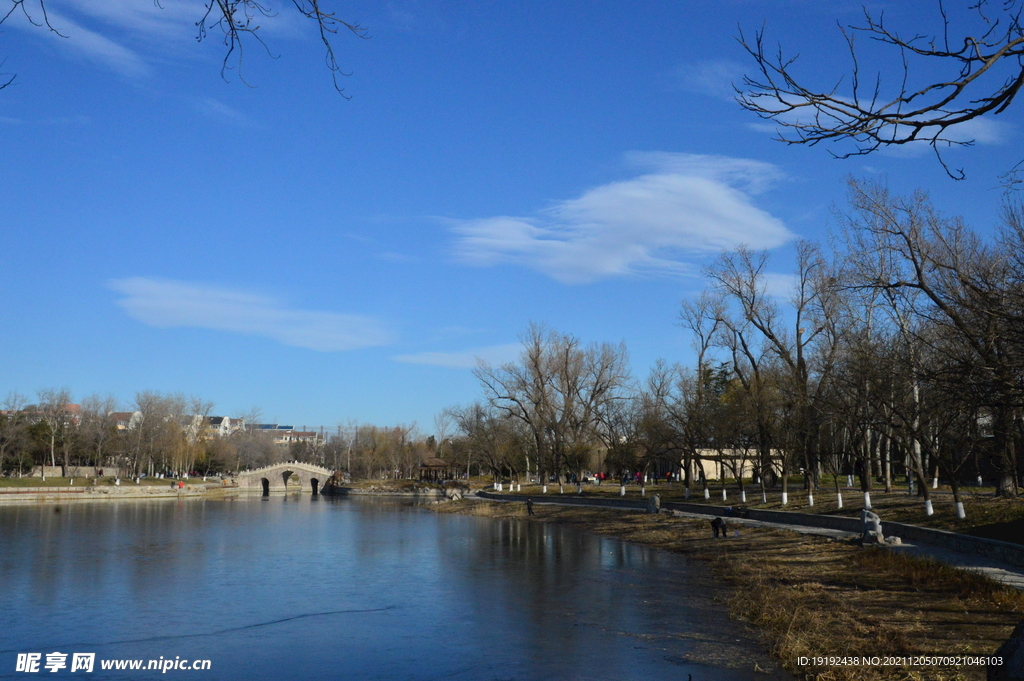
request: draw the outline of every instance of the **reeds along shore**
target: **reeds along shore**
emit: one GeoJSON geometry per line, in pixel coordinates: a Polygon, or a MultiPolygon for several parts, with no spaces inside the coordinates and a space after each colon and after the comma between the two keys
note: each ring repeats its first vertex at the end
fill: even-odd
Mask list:
{"type": "Polygon", "coordinates": [[[708,521],[612,510],[535,505],[533,518],[528,518],[525,504],[462,500],[432,504],[436,511],[575,525],[601,534],[686,555],[707,562],[722,585],[732,615],[757,627],[770,653],[782,666],[804,678],[820,681],[887,680],[985,680],[986,668],[980,665],[945,666],[875,665],[845,666],[814,664],[814,657],[935,657],[992,655],[1024,616],[1024,594],[979,575],[926,560],[830,539],[777,530],[745,527],[725,540],[714,541],[708,521]],[[808,658],[807,664],[799,665],[800,658],[808,658]]]}

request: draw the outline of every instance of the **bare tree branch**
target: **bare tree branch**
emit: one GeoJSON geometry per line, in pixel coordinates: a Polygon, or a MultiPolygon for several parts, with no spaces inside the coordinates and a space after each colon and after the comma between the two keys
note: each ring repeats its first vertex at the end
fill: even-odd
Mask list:
{"type": "MultiPolygon", "coordinates": [[[[206,39],[212,31],[220,32],[226,49],[222,63],[221,74],[226,78],[227,71],[235,69],[241,81],[249,85],[241,71],[246,45],[253,40],[273,58],[272,53],[260,34],[261,20],[278,16],[268,4],[260,0],[205,0],[205,10],[196,22],[198,43],[206,39]]],[[[348,100],[339,78],[352,75],[342,69],[336,58],[334,40],[338,33],[347,31],[360,38],[369,39],[367,29],[359,24],[344,20],[334,12],[324,9],[321,0],[289,0],[296,11],[305,18],[315,23],[317,34],[325,49],[324,62],[331,73],[334,89],[348,100]]],[[[33,25],[44,28],[64,38],[68,37],[52,25],[45,0],[6,0],[11,3],[5,12],[0,11],[0,26],[18,11],[33,25]]],[[[14,81],[14,75],[4,81],[8,74],[0,74],[0,90],[14,81]]],[[[161,0],[154,0],[154,5],[162,9],[161,0]]]]}
{"type": "Polygon", "coordinates": [[[973,24],[950,18],[942,2],[937,3],[942,22],[941,36],[916,33],[909,39],[888,28],[881,13],[876,16],[864,9],[864,25],[840,28],[848,44],[853,64],[848,91],[842,91],[843,78],[826,90],[809,85],[795,74],[797,57],[785,58],[780,47],[773,55],[766,49],[764,28],[756,32],[751,40],[740,30],[739,42],[755,60],[760,74],[745,77],[736,99],[742,107],[780,126],[778,140],[790,144],[816,145],[821,142],[854,141],[855,150],[832,154],[839,158],[868,154],[883,147],[927,142],[948,174],[956,180],[964,177],[963,169],[953,169],[946,163],[942,153],[951,146],[970,146],[974,142],[953,134],[953,127],[986,115],[1002,113],[1009,107],[1024,84],[1024,31],[1019,0],[1001,1],[998,19],[986,14],[987,0],[980,0],[964,9],[976,18],[973,24]],[[867,93],[861,88],[860,59],[854,41],[859,34],[898,51],[901,71],[895,94],[887,95],[882,77],[893,73],[876,73],[874,87],[867,93]],[[947,78],[915,84],[910,62],[916,64],[946,68],[947,78]],[[951,26],[962,33],[958,36],[950,35],[951,26]]]}

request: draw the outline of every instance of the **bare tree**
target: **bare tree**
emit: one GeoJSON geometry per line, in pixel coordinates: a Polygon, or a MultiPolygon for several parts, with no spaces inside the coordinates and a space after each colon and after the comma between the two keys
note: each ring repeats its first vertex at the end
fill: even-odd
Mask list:
{"type": "Polygon", "coordinates": [[[108,447],[116,437],[117,431],[112,415],[117,410],[117,402],[112,396],[102,397],[95,394],[82,399],[82,420],[79,428],[83,445],[89,453],[94,466],[102,466],[108,453],[108,447]]]}
{"type": "MultiPolygon", "coordinates": [[[[767,253],[754,253],[744,248],[723,255],[716,264],[705,270],[714,284],[736,307],[737,321],[723,316],[728,345],[741,352],[751,368],[756,370],[756,385],[763,388],[760,354],[768,353],[776,360],[784,378],[777,385],[785,393],[788,425],[781,431],[789,441],[780,450],[783,503],[788,503],[788,477],[796,461],[801,462],[808,473],[804,480],[809,493],[813,493],[817,463],[815,440],[817,417],[815,406],[834,362],[839,331],[835,276],[831,266],[823,257],[818,246],[809,242],[800,242],[797,246],[797,267],[793,290],[790,298],[791,314],[788,319],[768,292],[766,283],[767,253]],[[763,350],[757,350],[749,332],[754,330],[764,344],[763,350]]],[[[742,364],[734,359],[734,366],[739,371],[742,364]]],[[[745,385],[755,386],[745,378],[745,385]]]]}
{"type": "MultiPolygon", "coordinates": [[[[237,470],[251,469],[274,463],[281,458],[278,448],[274,444],[272,436],[269,432],[248,426],[244,431],[233,434],[231,440],[234,447],[235,459],[225,466],[237,470]]],[[[247,423],[255,425],[258,419],[258,415],[256,420],[247,423]]]]}
{"type": "Polygon", "coordinates": [[[213,403],[197,397],[187,399],[187,414],[183,415],[187,424],[185,428],[185,441],[180,453],[180,458],[172,464],[175,469],[187,474],[194,470],[196,461],[205,456],[210,435],[207,431],[211,414],[214,407],[213,403]]]}
{"type": "Polygon", "coordinates": [[[130,464],[134,475],[170,472],[174,463],[180,462],[186,445],[186,399],[180,394],[165,395],[154,392],[144,391],[136,394],[135,406],[142,416],[132,435],[132,446],[130,450],[130,464]]]}
{"type": "Polygon", "coordinates": [[[26,398],[15,391],[6,396],[0,411],[0,473],[7,471],[6,459],[10,454],[18,457],[19,471],[20,473],[20,462],[24,457],[20,456],[27,444],[28,435],[27,430],[28,422],[24,409],[26,402],[26,398]]]}
{"type": "MultiPolygon", "coordinates": [[[[71,425],[70,420],[69,406],[71,401],[70,391],[65,387],[60,389],[45,389],[38,391],[37,395],[39,400],[37,407],[41,422],[45,424],[47,434],[51,466],[56,466],[55,457],[57,442],[67,436],[68,427],[71,425]]],[[[43,477],[45,480],[45,471],[43,477]]]]}
{"type": "Polygon", "coordinates": [[[709,355],[722,327],[726,324],[726,300],[721,291],[703,291],[696,299],[683,301],[679,317],[679,324],[693,334],[692,346],[697,354],[695,375],[690,378],[680,373],[680,399],[668,403],[668,410],[683,433],[683,465],[685,496],[690,496],[692,468],[696,463],[705,498],[709,495],[703,466],[700,461],[700,453],[707,443],[708,437],[706,427],[708,421],[705,417],[708,403],[707,389],[712,370],[709,359],[709,355]]]}
{"type": "MultiPolygon", "coordinates": [[[[251,44],[272,55],[260,32],[262,24],[267,21],[273,21],[277,14],[270,6],[261,0],[204,0],[204,9],[196,21],[197,41],[206,40],[212,33],[220,36],[225,49],[221,70],[222,77],[227,77],[228,70],[236,70],[240,79],[248,84],[242,72],[245,50],[251,44]]],[[[352,34],[360,38],[368,38],[367,29],[357,23],[344,20],[335,12],[325,8],[323,0],[289,0],[296,13],[313,24],[324,49],[324,62],[331,74],[334,87],[338,93],[347,98],[341,85],[340,78],[348,75],[338,63],[335,53],[335,38],[339,32],[352,34]]],[[[46,0],[6,0],[9,4],[5,12],[0,9],[0,25],[15,14],[20,14],[32,24],[63,38],[68,37],[51,23],[46,0]]],[[[0,90],[12,83],[15,77],[0,73],[0,90]]],[[[160,0],[154,0],[156,6],[160,7],[160,0]]]]}
{"type": "MultiPolygon", "coordinates": [[[[759,74],[746,77],[736,99],[744,108],[780,126],[778,139],[788,144],[816,145],[821,142],[852,141],[855,149],[835,155],[841,158],[870,153],[882,147],[919,143],[929,144],[948,174],[956,180],[965,177],[962,170],[948,167],[941,152],[950,147],[974,144],[955,127],[988,114],[998,114],[1010,107],[1024,82],[1024,27],[1021,22],[1022,3],[1018,0],[962,0],[950,4],[937,0],[936,22],[930,30],[921,18],[903,34],[887,25],[883,15],[864,10],[864,24],[839,28],[853,58],[849,75],[823,87],[808,84],[797,72],[797,58],[766,48],[764,30],[757,31],[751,40],[741,32],[739,41],[756,62],[759,74]],[[891,48],[891,54],[880,55],[892,67],[864,78],[855,40],[867,37],[869,45],[891,48]],[[919,77],[917,66],[927,74],[919,77]]],[[[1011,174],[1010,182],[1021,181],[1011,174]]]]}
{"type": "Polygon", "coordinates": [[[584,348],[577,337],[558,333],[548,327],[532,324],[522,338],[524,349],[519,362],[510,362],[496,368],[482,362],[474,371],[489,402],[502,413],[521,421],[528,427],[539,462],[538,469],[546,489],[546,474],[555,473],[560,491],[564,491],[563,474],[569,471],[567,456],[578,463],[582,452],[599,442],[596,431],[601,425],[602,406],[615,399],[628,380],[628,373],[625,346],[605,344],[584,348]]]}

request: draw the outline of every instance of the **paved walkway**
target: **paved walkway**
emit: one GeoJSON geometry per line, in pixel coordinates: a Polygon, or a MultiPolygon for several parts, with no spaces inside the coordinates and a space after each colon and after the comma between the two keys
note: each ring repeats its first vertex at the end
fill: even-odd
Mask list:
{"type": "MultiPolygon", "coordinates": [[[[960,553],[924,544],[913,544],[905,543],[900,546],[887,546],[886,548],[919,557],[930,558],[957,568],[980,573],[996,581],[1020,590],[1024,590],[1024,568],[973,555],[960,553]]],[[[728,521],[729,526],[739,526],[764,527],[841,540],[856,539],[860,534],[831,529],[800,525],[776,523],[731,517],[728,521]]],[[[556,500],[546,498],[540,503],[589,507],[606,509],[613,508],[605,505],[576,503],[570,504],[561,504],[556,500]]],[[[673,516],[707,520],[710,515],[676,511],[672,511],[673,516]]],[[[468,497],[484,499],[473,494],[468,497]]],[[[514,500],[507,503],[522,503],[514,500]]],[[[508,501],[502,500],[488,499],[492,501],[508,501]]],[[[622,509],[636,511],[641,509],[622,509]]]]}
{"type": "MultiPolygon", "coordinates": [[[[929,545],[904,543],[899,546],[884,546],[891,550],[919,557],[930,558],[955,567],[980,573],[996,581],[1024,591],[1024,568],[1019,567],[973,555],[960,553],[929,545]]],[[[808,526],[765,522],[735,518],[728,518],[729,525],[741,525],[765,527],[842,540],[857,539],[861,534],[808,526]]],[[[673,512],[677,515],[694,518],[707,519],[705,515],[673,512]]]]}

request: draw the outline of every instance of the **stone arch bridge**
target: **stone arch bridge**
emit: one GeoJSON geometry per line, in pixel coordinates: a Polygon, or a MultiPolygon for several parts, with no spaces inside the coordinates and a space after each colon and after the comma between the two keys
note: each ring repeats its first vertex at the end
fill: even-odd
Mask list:
{"type": "Polygon", "coordinates": [[[284,492],[287,488],[287,482],[293,475],[297,477],[302,491],[310,491],[314,494],[318,494],[321,488],[332,475],[332,471],[323,467],[312,464],[297,462],[286,462],[272,465],[253,470],[240,472],[235,477],[235,481],[240,488],[262,491],[265,495],[271,492],[284,492]]]}

